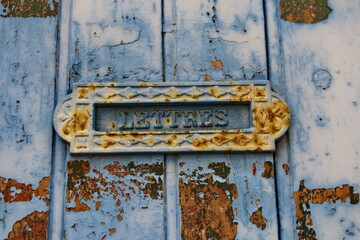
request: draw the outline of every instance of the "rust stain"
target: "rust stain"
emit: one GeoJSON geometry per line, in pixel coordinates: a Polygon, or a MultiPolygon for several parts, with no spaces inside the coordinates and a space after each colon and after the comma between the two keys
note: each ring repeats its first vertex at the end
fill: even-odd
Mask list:
{"type": "Polygon", "coordinates": [[[202,75],[204,76],[204,80],[203,81],[207,82],[211,80],[211,76],[207,74],[202,75]]]}
{"type": "Polygon", "coordinates": [[[89,89],[87,88],[78,88],[77,97],[79,99],[88,99],[89,89]]]}
{"type": "Polygon", "coordinates": [[[112,228],[110,229],[109,230],[110,233],[115,233],[117,231],[116,228],[112,228]]]}
{"type": "Polygon", "coordinates": [[[269,161],[265,161],[267,162],[264,162],[264,171],[261,176],[268,179],[269,177],[274,178],[274,170],[273,163],[269,161]]]}
{"type": "Polygon", "coordinates": [[[275,135],[281,131],[281,130],[290,125],[290,112],[289,108],[278,99],[273,97],[272,101],[272,105],[268,105],[264,103],[259,103],[255,104],[252,110],[255,120],[255,126],[256,132],[264,134],[270,134],[275,135]]]}
{"type": "Polygon", "coordinates": [[[332,10],[328,5],[328,0],[281,0],[280,3],[281,19],[297,23],[316,23],[327,19],[332,10]]]}
{"type": "MultiPolygon", "coordinates": [[[[80,161],[69,161],[67,165],[68,180],[67,182],[66,197],[67,203],[74,202],[76,207],[67,207],[66,211],[73,211],[78,212],[91,210],[93,205],[98,212],[102,203],[99,199],[109,197],[117,200],[115,205],[118,207],[122,204],[120,198],[125,198],[125,202],[131,200],[131,196],[134,194],[140,195],[144,198],[159,199],[163,199],[163,182],[161,176],[164,174],[163,163],[145,164],[135,164],[135,162],[131,162],[125,165],[116,161],[110,164],[106,165],[102,171],[95,169],[91,169],[89,161],[78,160],[80,161]],[[115,180],[107,174],[118,177],[115,180]],[[125,181],[126,177],[131,177],[128,182],[125,181]],[[105,169],[107,172],[103,172],[105,169]]],[[[122,221],[122,216],[118,215],[117,220],[122,221]]]]}
{"type": "Polygon", "coordinates": [[[181,214],[182,225],[181,230],[182,239],[192,239],[196,240],[209,239],[235,239],[237,232],[237,224],[234,220],[234,211],[232,207],[232,201],[238,197],[238,193],[236,185],[228,182],[219,182],[214,180],[212,176],[217,175],[224,178],[228,177],[230,170],[224,163],[212,163],[207,167],[215,172],[206,174],[200,173],[201,169],[196,169],[191,173],[187,174],[182,171],[180,173],[181,177],[179,183],[181,214]]]}
{"type": "Polygon", "coordinates": [[[3,196],[0,200],[2,200],[6,203],[21,202],[29,202],[35,197],[44,201],[49,206],[49,190],[48,190],[50,182],[50,177],[45,177],[40,180],[37,188],[35,190],[31,184],[20,183],[12,178],[7,179],[0,176],[0,192],[3,196]]]}
{"type": "Polygon", "coordinates": [[[76,109],[76,113],[75,113],[70,117],[66,120],[62,126],[62,132],[66,135],[73,135],[78,131],[85,131],[85,130],[89,131],[89,125],[90,113],[89,109],[76,109]]]}
{"type": "Polygon", "coordinates": [[[12,230],[8,235],[8,238],[4,239],[6,240],[29,240],[33,239],[40,240],[45,240],[47,239],[48,229],[47,231],[49,216],[48,212],[40,212],[36,211],[26,216],[22,219],[14,223],[12,230]]]}
{"type": "Polygon", "coordinates": [[[3,14],[0,15],[2,17],[19,17],[23,18],[34,17],[42,18],[51,17],[56,17],[58,13],[58,1],[52,0],[0,0],[3,7],[3,14]]]}
{"type": "Polygon", "coordinates": [[[257,171],[256,163],[253,163],[252,168],[253,175],[256,176],[256,172],[257,174],[256,169],[257,171]]]}
{"type": "Polygon", "coordinates": [[[223,64],[221,60],[218,60],[215,56],[215,61],[211,61],[211,63],[212,67],[216,69],[219,69],[223,68],[223,64]]]}
{"type": "Polygon", "coordinates": [[[283,164],[282,166],[287,176],[289,173],[289,168],[288,164],[283,164]]]}
{"type": "Polygon", "coordinates": [[[264,230],[266,227],[266,225],[267,219],[263,217],[262,212],[262,207],[261,207],[251,214],[250,221],[254,224],[260,229],[264,230]]]}
{"type": "Polygon", "coordinates": [[[349,184],[342,185],[342,187],[338,187],[326,189],[325,188],[309,189],[305,186],[305,182],[303,179],[300,183],[299,190],[293,193],[295,201],[297,223],[298,237],[301,240],[316,240],[316,234],[315,230],[311,226],[313,225],[310,208],[310,203],[315,204],[322,204],[325,202],[334,203],[339,200],[344,203],[349,199],[351,204],[359,204],[359,194],[354,192],[354,187],[347,185],[349,184]]]}

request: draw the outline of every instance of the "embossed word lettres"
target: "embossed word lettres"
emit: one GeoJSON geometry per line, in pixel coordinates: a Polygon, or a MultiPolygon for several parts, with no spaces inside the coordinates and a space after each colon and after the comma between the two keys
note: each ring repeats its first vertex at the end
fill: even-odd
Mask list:
{"type": "Polygon", "coordinates": [[[75,153],[114,153],[137,152],[169,152],[192,151],[270,151],[275,150],[275,140],[281,136],[288,129],[290,122],[290,111],[284,100],[278,95],[270,90],[269,81],[243,81],[227,83],[142,83],[135,85],[127,85],[111,83],[103,84],[76,85],[72,94],[63,102],[57,106],[54,116],[54,126],[57,132],[62,138],[70,143],[70,152],[75,153]]]}

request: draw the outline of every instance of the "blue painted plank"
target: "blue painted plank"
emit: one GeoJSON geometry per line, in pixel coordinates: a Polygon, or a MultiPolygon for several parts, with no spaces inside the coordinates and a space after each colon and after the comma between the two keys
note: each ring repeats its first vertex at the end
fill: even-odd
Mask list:
{"type": "MultiPolygon", "coordinates": [[[[177,173],[178,184],[171,187],[178,187],[178,197],[172,196],[172,202],[176,201],[178,206],[177,215],[177,228],[171,228],[170,239],[277,239],[277,216],[272,154],[181,154],[181,155],[166,155],[166,164],[174,165],[177,173]]],[[[164,6],[165,12],[164,28],[165,32],[165,71],[166,81],[226,81],[267,79],[266,55],[262,1],[166,1],[164,6]]]]}
{"type": "MultiPolygon", "coordinates": [[[[38,239],[45,239],[47,235],[47,229],[49,212],[51,163],[52,159],[52,115],[54,104],[54,98],[56,59],[56,32],[57,18],[42,18],[36,17],[26,18],[20,10],[18,17],[0,18],[0,50],[1,54],[0,63],[0,82],[1,86],[0,95],[0,145],[0,239],[13,239],[25,235],[29,237],[38,236],[38,239]]],[[[30,10],[28,13],[36,14],[30,10]]],[[[2,10],[4,6],[0,5],[2,10]]]]}
{"type": "MultiPolygon", "coordinates": [[[[165,195],[164,184],[165,180],[164,176],[165,168],[162,155],[134,155],[104,156],[67,156],[66,165],[66,187],[64,199],[65,203],[64,223],[65,239],[85,238],[93,239],[165,239],[165,211],[164,207],[165,195]]],[[[70,16],[71,20],[69,25],[70,39],[68,47],[69,55],[68,69],[70,85],[74,83],[121,82],[136,83],[140,81],[153,82],[162,81],[161,32],[161,6],[160,1],[99,1],[77,0],[72,3],[70,16]]]]}
{"type": "Polygon", "coordinates": [[[284,1],[269,1],[267,10],[269,31],[269,49],[278,49],[278,53],[273,50],[269,56],[272,63],[270,74],[275,81],[274,88],[285,94],[291,109],[293,122],[289,132],[288,140],[284,140],[276,156],[277,184],[279,191],[279,206],[282,239],[359,239],[360,213],[359,215],[359,156],[358,151],[359,129],[356,125],[359,114],[358,104],[359,98],[359,84],[357,79],[360,69],[356,64],[360,59],[360,50],[358,42],[360,31],[355,20],[359,16],[360,6],[357,1],[317,1],[317,7],[307,5],[299,6],[304,11],[296,11],[284,1]],[[311,13],[307,17],[301,13],[311,13]]]}

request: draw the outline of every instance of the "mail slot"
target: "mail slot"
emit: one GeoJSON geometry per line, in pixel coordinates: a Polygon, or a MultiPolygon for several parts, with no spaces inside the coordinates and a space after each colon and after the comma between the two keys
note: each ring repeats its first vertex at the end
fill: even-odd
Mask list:
{"type": "Polygon", "coordinates": [[[244,81],[242,82],[216,83],[160,83],[150,84],[142,83],[137,85],[108,83],[102,84],[76,85],[73,94],[57,107],[54,118],[54,126],[61,137],[70,142],[70,152],[75,153],[97,153],[150,152],[214,151],[271,151],[275,149],[275,140],[286,131],[290,123],[290,114],[289,109],[284,100],[270,89],[269,81],[244,81]]]}

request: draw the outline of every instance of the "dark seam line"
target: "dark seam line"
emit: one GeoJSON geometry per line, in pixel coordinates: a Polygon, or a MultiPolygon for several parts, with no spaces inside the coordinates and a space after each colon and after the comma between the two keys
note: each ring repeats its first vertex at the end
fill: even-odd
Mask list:
{"type": "MultiPolygon", "coordinates": [[[[59,75],[60,47],[60,35],[61,13],[61,9],[62,3],[59,8],[59,14],[57,15],[56,34],[55,56],[55,68],[54,89],[54,102],[53,108],[54,110],[58,103],[58,95],[57,91],[58,85],[59,75]]],[[[54,164],[56,156],[55,153],[57,152],[56,149],[56,142],[57,134],[54,128],[52,126],[52,130],[51,157],[51,161],[50,182],[50,190],[49,197],[51,202],[54,196],[53,188],[53,184],[51,184],[55,181],[54,176],[54,172],[56,171],[54,168],[54,164]]],[[[52,205],[50,202],[49,209],[49,214],[48,231],[50,231],[53,229],[50,229],[52,220],[51,217],[58,217],[52,215],[52,205]]],[[[63,226],[64,219],[62,219],[62,228],[61,235],[63,232],[63,226]]]]}
{"type": "Polygon", "coordinates": [[[165,12],[164,1],[166,0],[161,0],[161,45],[162,59],[161,57],[162,63],[161,62],[162,72],[162,82],[164,82],[166,81],[165,77],[166,75],[165,60],[166,62],[165,45],[165,12]]]}
{"type": "MultiPolygon", "coordinates": [[[[263,7],[264,27],[264,32],[266,60],[267,73],[267,77],[271,84],[271,79],[272,75],[271,72],[271,68],[269,52],[269,44],[268,25],[267,20],[266,1],[268,0],[263,0],[263,7]]],[[[277,183],[277,174],[275,161],[276,155],[275,151],[273,154],[273,161],[274,179],[275,197],[276,209],[277,223],[277,227],[278,239],[281,240],[281,230],[280,211],[279,206],[278,191],[279,191],[277,183]]]]}
{"type": "MultiPolygon", "coordinates": [[[[161,72],[162,82],[166,82],[165,75],[165,63],[166,59],[165,54],[165,13],[164,1],[166,0],[161,0],[161,72]]],[[[163,154],[163,176],[164,182],[163,180],[164,192],[164,209],[163,207],[164,215],[164,239],[167,239],[168,224],[167,219],[168,221],[167,211],[168,203],[167,205],[168,199],[167,194],[168,190],[166,186],[167,186],[167,182],[166,165],[167,155],[163,154]]]]}

